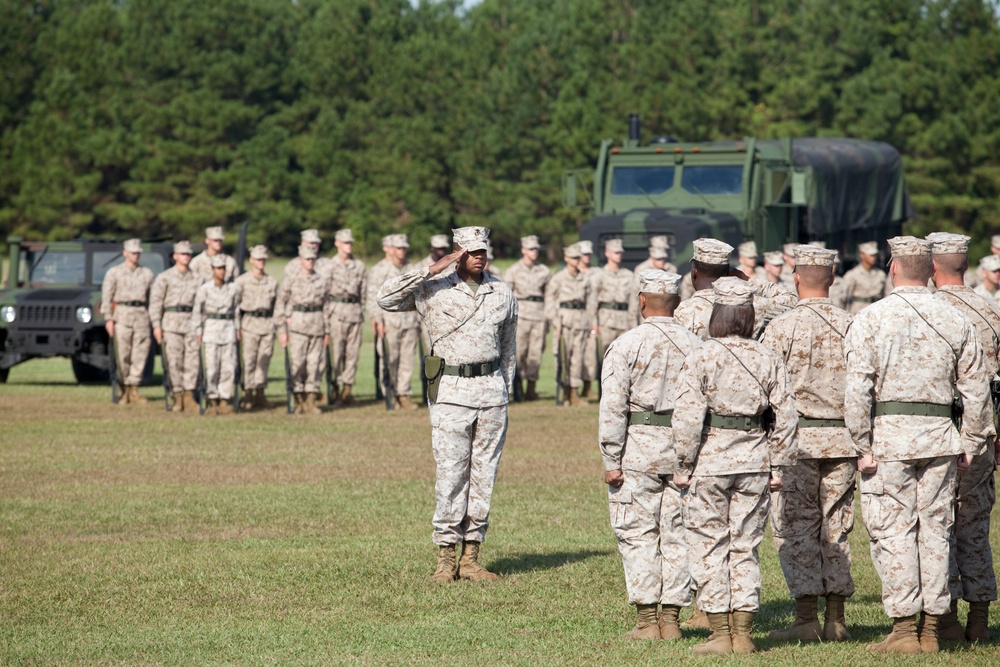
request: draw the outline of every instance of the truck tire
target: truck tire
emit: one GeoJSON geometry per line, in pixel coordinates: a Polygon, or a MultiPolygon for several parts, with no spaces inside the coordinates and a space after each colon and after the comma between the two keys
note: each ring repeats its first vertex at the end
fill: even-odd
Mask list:
{"type": "Polygon", "coordinates": [[[107,383],[110,381],[109,371],[95,367],[73,357],[72,362],[73,373],[78,383],[84,384],[107,383]]]}

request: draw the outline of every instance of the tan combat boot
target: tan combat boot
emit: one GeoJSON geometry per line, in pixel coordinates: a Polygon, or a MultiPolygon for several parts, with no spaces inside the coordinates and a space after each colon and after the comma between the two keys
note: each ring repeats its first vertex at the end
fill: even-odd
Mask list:
{"type": "Polygon", "coordinates": [[[458,576],[458,566],[456,560],[456,545],[453,544],[449,545],[440,546],[436,572],[432,575],[432,579],[439,582],[447,582],[454,581],[458,576]]]}
{"type": "Polygon", "coordinates": [[[711,629],[707,615],[702,610],[698,608],[695,600],[693,603],[694,613],[684,622],[680,624],[680,628],[685,629],[711,629]]]}
{"type": "Polygon", "coordinates": [[[206,403],[205,416],[218,416],[218,399],[207,399],[206,403]]]}
{"type": "Polygon", "coordinates": [[[185,391],[184,394],[185,410],[188,412],[193,412],[198,413],[200,410],[199,400],[196,400],[194,391],[185,391]]]}
{"type": "Polygon", "coordinates": [[[570,387],[568,397],[568,403],[572,406],[580,406],[586,404],[586,401],[580,397],[576,390],[570,387]]]}
{"type": "Polygon", "coordinates": [[[294,399],[295,405],[294,414],[301,415],[305,413],[305,394],[302,392],[296,392],[294,395],[294,399]]]}
{"type": "Polygon", "coordinates": [[[580,394],[580,398],[585,399],[589,399],[591,392],[591,383],[592,382],[588,381],[583,383],[582,389],[580,394]]]}
{"type": "Polygon", "coordinates": [[[635,626],[623,635],[625,639],[640,640],[655,640],[660,639],[660,633],[657,616],[657,604],[636,604],[637,618],[635,626]]]}
{"type": "Polygon", "coordinates": [[[756,652],[756,648],[752,640],[752,632],[755,615],[755,612],[747,611],[732,611],[732,649],[733,653],[747,654],[756,652]]]}
{"type": "Polygon", "coordinates": [[[118,405],[124,405],[130,403],[131,395],[131,387],[117,383],[118,390],[118,394],[119,398],[118,405]]]}
{"type": "Polygon", "coordinates": [[[321,414],[322,410],[316,405],[316,394],[312,392],[307,392],[305,395],[305,404],[303,410],[305,414],[321,414]]]}
{"type": "Polygon", "coordinates": [[[233,407],[230,401],[225,399],[216,399],[216,410],[218,415],[230,415],[234,413],[233,407]]]}
{"type": "Polygon", "coordinates": [[[342,388],[340,394],[340,401],[345,407],[354,405],[355,401],[352,395],[352,385],[345,384],[342,388]]]}
{"type": "Polygon", "coordinates": [[[693,647],[692,652],[701,655],[728,654],[733,653],[733,643],[730,631],[729,612],[711,613],[706,614],[712,632],[707,641],[693,647]]]}
{"type": "Polygon", "coordinates": [[[949,611],[940,617],[937,628],[937,639],[940,641],[950,641],[965,642],[966,638],[965,631],[958,619],[958,600],[952,600],[949,611]]]}
{"type": "Polygon", "coordinates": [[[149,400],[139,394],[139,387],[134,385],[129,387],[130,395],[129,402],[136,404],[147,404],[149,400]]]}
{"type": "Polygon", "coordinates": [[[172,412],[179,413],[185,411],[185,392],[181,391],[182,392],[174,392],[173,397],[173,401],[172,412]]]}
{"type": "Polygon", "coordinates": [[[966,631],[966,639],[970,642],[990,642],[990,635],[988,627],[988,612],[990,601],[982,601],[980,602],[970,602],[966,631]]]}
{"type": "Polygon", "coordinates": [[[921,653],[939,653],[938,632],[942,615],[934,615],[923,613],[918,634],[919,645],[921,653]]]}
{"type": "Polygon", "coordinates": [[[254,408],[263,409],[267,409],[270,407],[266,398],[265,393],[265,389],[262,387],[258,387],[255,391],[253,400],[253,404],[254,408]]]}
{"type": "Polygon", "coordinates": [[[464,544],[463,552],[458,566],[459,578],[472,581],[494,581],[498,579],[497,575],[482,567],[478,562],[480,543],[466,541],[464,544]]]}
{"type": "Polygon", "coordinates": [[[410,400],[409,396],[404,395],[396,396],[396,403],[399,408],[406,410],[414,410],[418,409],[418,406],[410,400]]]}
{"type": "Polygon", "coordinates": [[[243,411],[252,411],[254,407],[254,400],[256,389],[248,388],[245,391],[239,404],[240,410],[243,411]]]}
{"type": "Polygon", "coordinates": [[[826,595],[826,605],[824,618],[823,637],[823,641],[850,641],[851,637],[846,628],[845,613],[845,596],[833,594],[826,595]]]}
{"type": "Polygon", "coordinates": [[[818,596],[805,596],[796,599],[795,618],[792,624],[787,628],[770,632],[768,636],[772,639],[809,643],[820,641],[822,633],[818,619],[818,596]]]}
{"type": "Polygon", "coordinates": [[[917,618],[914,614],[913,616],[894,618],[891,633],[881,642],[867,645],[868,650],[881,653],[921,654],[921,648],[916,628],[917,618]]]}
{"type": "Polygon", "coordinates": [[[527,387],[525,395],[525,399],[528,401],[535,401],[540,400],[536,390],[536,381],[527,380],[527,387]]]}
{"type": "Polygon", "coordinates": [[[660,617],[658,623],[660,634],[660,638],[664,640],[674,640],[683,638],[678,622],[679,618],[680,607],[673,605],[663,605],[660,617]]]}

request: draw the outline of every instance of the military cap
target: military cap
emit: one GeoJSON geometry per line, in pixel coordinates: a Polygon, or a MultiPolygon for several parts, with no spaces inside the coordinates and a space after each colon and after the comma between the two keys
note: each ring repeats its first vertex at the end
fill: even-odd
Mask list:
{"type": "Polygon", "coordinates": [[[933,243],[924,239],[920,239],[910,236],[900,236],[887,240],[890,248],[891,257],[912,256],[930,256],[933,243]]]}
{"type": "Polygon", "coordinates": [[[123,244],[123,250],[127,252],[138,253],[142,252],[141,240],[136,238],[127,240],[123,244]]]}
{"type": "Polygon", "coordinates": [[[580,249],[579,243],[574,243],[564,248],[564,256],[570,258],[577,259],[581,257],[582,253],[580,249]]]}
{"type": "Polygon", "coordinates": [[[223,254],[219,253],[220,254],[213,255],[210,259],[210,264],[211,268],[225,268],[226,264],[227,256],[223,254]]]}
{"type": "Polygon", "coordinates": [[[264,245],[254,245],[250,250],[250,255],[251,259],[263,259],[265,260],[269,258],[269,253],[267,247],[264,245]]]}
{"type": "Polygon", "coordinates": [[[301,242],[306,243],[315,243],[319,244],[321,241],[318,230],[314,229],[309,229],[301,231],[301,242]]]}
{"type": "Polygon", "coordinates": [[[991,238],[991,247],[1000,248],[1000,235],[993,235],[991,238]]]}
{"type": "Polygon", "coordinates": [[[667,236],[663,235],[657,235],[649,238],[649,244],[651,248],[654,247],[661,248],[665,250],[669,249],[669,245],[667,236]]]}
{"type": "Polygon", "coordinates": [[[352,230],[348,228],[338,230],[335,234],[335,241],[343,243],[354,243],[352,230]]]}
{"type": "Polygon", "coordinates": [[[611,252],[618,253],[623,252],[623,245],[621,239],[609,239],[605,244],[605,250],[611,252]]]}
{"type": "Polygon", "coordinates": [[[796,243],[787,243],[783,245],[782,250],[783,253],[790,256],[794,256],[794,251],[798,244],[796,243]]]}
{"type": "Polygon", "coordinates": [[[383,245],[387,245],[391,247],[400,248],[409,248],[408,236],[405,234],[398,233],[389,235],[383,239],[383,245]]]}
{"type": "Polygon", "coordinates": [[[487,242],[487,246],[486,253],[487,261],[493,261],[494,259],[493,249],[491,244],[488,240],[487,242]]]}
{"type": "Polygon", "coordinates": [[[1000,271],[1000,256],[990,255],[985,257],[979,262],[979,266],[985,270],[990,271],[1000,271]]]}
{"type": "Polygon", "coordinates": [[[304,259],[311,259],[315,260],[317,257],[317,252],[312,248],[308,246],[299,246],[299,258],[304,259]]]}
{"type": "Polygon", "coordinates": [[[655,269],[643,270],[639,275],[639,285],[638,292],[650,294],[663,294],[674,295],[679,294],[682,277],[678,274],[655,269]]]}
{"type": "Polygon", "coordinates": [[[874,256],[878,254],[878,246],[877,242],[872,241],[868,242],[862,243],[858,245],[858,252],[865,255],[874,256]]]}
{"type": "Polygon", "coordinates": [[[650,258],[655,259],[667,259],[669,255],[667,248],[662,247],[658,246],[653,246],[649,248],[649,254],[650,258]]]}
{"type": "Polygon", "coordinates": [[[926,240],[932,242],[932,253],[937,255],[952,254],[968,254],[970,237],[964,235],[941,232],[935,232],[927,235],[926,240]]]}
{"type": "Polygon", "coordinates": [[[754,287],[748,282],[735,277],[722,277],[715,281],[713,285],[713,289],[715,296],[715,303],[719,305],[724,305],[739,306],[752,304],[755,291],[754,287]]]}
{"type": "Polygon", "coordinates": [[[584,255],[593,255],[593,242],[586,240],[582,240],[578,242],[581,254],[584,255]]]}
{"type": "Polygon", "coordinates": [[[693,241],[694,249],[693,259],[705,264],[716,265],[728,265],[730,260],[730,256],[734,248],[728,244],[714,239],[706,238],[700,238],[693,241]]]}
{"type": "Polygon", "coordinates": [[[825,241],[819,240],[815,240],[809,241],[806,245],[818,248],[825,249],[827,246],[825,241]]]}
{"type": "Polygon", "coordinates": [[[781,251],[775,251],[771,252],[764,253],[764,263],[769,265],[778,266],[782,266],[785,264],[783,252],[781,251]]]}
{"type": "Polygon", "coordinates": [[[430,242],[430,247],[438,249],[451,249],[451,244],[447,235],[443,234],[438,234],[431,237],[430,242]]]}
{"type": "Polygon", "coordinates": [[[455,245],[469,252],[487,249],[490,230],[484,227],[478,226],[470,226],[453,230],[453,240],[455,245]]]}
{"type": "Polygon", "coordinates": [[[224,240],[224,234],[222,226],[214,226],[205,229],[205,238],[212,240],[224,240]]]}
{"type": "Polygon", "coordinates": [[[540,245],[538,237],[535,235],[531,235],[527,236],[521,237],[521,247],[525,249],[539,249],[540,245]]]}
{"type": "Polygon", "coordinates": [[[757,248],[754,241],[748,241],[740,244],[738,247],[738,252],[739,256],[757,258],[757,248]]]}
{"type": "Polygon", "coordinates": [[[837,251],[816,246],[810,245],[800,245],[795,252],[796,266],[813,266],[832,267],[837,257],[837,251]]]}
{"type": "Polygon", "coordinates": [[[186,254],[190,255],[193,254],[191,243],[188,241],[185,240],[174,243],[173,250],[174,254],[186,254]]]}

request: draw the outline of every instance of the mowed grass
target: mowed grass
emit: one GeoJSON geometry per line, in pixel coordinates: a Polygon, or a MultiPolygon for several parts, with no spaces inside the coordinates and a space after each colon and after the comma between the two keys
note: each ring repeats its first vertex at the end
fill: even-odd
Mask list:
{"type": "MultiPolygon", "coordinates": [[[[74,385],[67,360],[37,360],[16,368],[0,391],[3,434],[0,441],[0,665],[418,664],[661,665],[679,662],[773,665],[992,665],[1000,658],[997,644],[914,658],[873,656],[863,646],[889,630],[860,519],[852,536],[858,592],[847,608],[854,643],[789,647],[766,639],[766,633],[789,622],[792,609],[769,535],[761,548],[764,582],[756,639],[761,655],[729,659],[696,658],[689,649],[707,634],[693,631],[680,643],[635,643],[620,638],[633,622],[608,514],[596,439],[598,406],[557,409],[551,401],[511,407],[509,432],[495,493],[490,535],[483,549],[483,562],[503,576],[498,583],[435,585],[429,580],[437,553],[430,541],[434,473],[427,411],[388,413],[376,403],[295,418],[278,406],[266,413],[207,418],[166,414],[160,401],[137,407],[112,407],[107,388],[74,385]]],[[[282,400],[281,355],[272,366],[271,400],[282,400]]],[[[994,635],[1000,635],[1000,610],[990,614],[994,635]]],[[[156,386],[141,390],[150,399],[160,396],[156,386]]]]}

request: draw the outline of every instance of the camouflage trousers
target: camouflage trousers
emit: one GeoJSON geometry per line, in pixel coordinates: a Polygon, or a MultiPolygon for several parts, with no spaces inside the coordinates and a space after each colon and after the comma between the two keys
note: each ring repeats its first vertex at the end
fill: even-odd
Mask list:
{"type": "Polygon", "coordinates": [[[869,536],[872,563],[882,582],[882,599],[886,614],[892,618],[907,617],[923,611],[933,615],[949,612],[951,597],[949,591],[949,546],[954,520],[957,465],[955,455],[917,460],[880,462],[874,475],[862,475],[860,485],[863,516],[869,536]]]}
{"type": "Polygon", "coordinates": [[[516,343],[516,364],[519,377],[523,380],[538,382],[539,370],[544,349],[547,325],[544,320],[529,320],[519,319],[517,324],[516,343]]]}
{"type": "Polygon", "coordinates": [[[235,343],[227,343],[221,344],[206,342],[203,344],[204,360],[204,370],[206,397],[210,399],[216,399],[231,400],[233,392],[237,359],[235,343]]]}
{"type": "Polygon", "coordinates": [[[267,387],[267,376],[274,348],[274,333],[262,335],[251,333],[243,330],[241,336],[241,346],[243,361],[243,384],[247,390],[267,387]]]}
{"type": "Polygon", "coordinates": [[[598,339],[588,331],[586,334],[583,356],[583,362],[581,374],[581,378],[583,382],[589,382],[596,379],[599,380],[597,369],[597,361],[599,352],[598,347],[598,339]]]}
{"type": "Polygon", "coordinates": [[[720,476],[692,476],[690,486],[684,493],[682,508],[686,539],[689,549],[688,559],[691,576],[696,589],[698,607],[707,613],[722,613],[730,611],[758,611],[761,582],[758,548],[763,538],[769,503],[769,473],[746,473],[720,476]]]}
{"type": "Polygon", "coordinates": [[[329,323],[330,362],[335,375],[337,386],[355,385],[362,340],[362,322],[351,322],[335,319],[331,319],[329,323]]]}
{"type": "Polygon", "coordinates": [[[589,330],[579,329],[571,329],[563,327],[561,331],[561,338],[564,356],[563,377],[562,385],[577,388],[582,387],[584,380],[584,361],[587,343],[591,338],[589,330]]]}
{"type": "Polygon", "coordinates": [[[969,470],[958,475],[955,520],[949,570],[949,589],[952,600],[962,599],[972,602],[992,601],[997,599],[997,586],[989,537],[990,529],[990,516],[996,497],[994,477],[995,459],[992,445],[987,452],[974,457],[969,470]]]}
{"type": "Polygon", "coordinates": [[[681,493],[668,476],[623,470],[624,482],[620,488],[609,487],[609,501],[610,519],[622,558],[628,595],[630,604],[662,604],[686,606],[691,604],[691,580],[688,572],[687,551],[684,528],[681,518],[681,493]]]}
{"type": "Polygon", "coordinates": [[[848,537],[853,528],[856,458],[835,458],[831,459],[802,459],[784,469],[782,490],[771,494],[771,510],[772,532],[780,563],[792,598],[835,594],[847,597],[853,595],[855,588],[851,573],[851,555],[848,537]]]}
{"type": "Polygon", "coordinates": [[[143,373],[151,345],[151,330],[148,323],[140,327],[134,327],[116,323],[114,340],[117,353],[117,360],[120,379],[125,386],[137,386],[141,384],[143,373]]]}
{"type": "Polygon", "coordinates": [[[483,542],[487,530],[492,494],[507,429],[507,406],[487,408],[473,408],[449,404],[433,403],[429,409],[432,432],[432,449],[436,465],[435,506],[432,541],[438,545],[458,544],[464,541],[483,542]]]}
{"type": "Polygon", "coordinates": [[[387,327],[385,335],[388,349],[389,373],[394,385],[394,396],[409,396],[411,392],[411,386],[419,329],[415,328],[403,329],[393,329],[387,327]]]}
{"type": "Polygon", "coordinates": [[[292,376],[292,388],[294,393],[319,393],[322,385],[322,376],[325,370],[326,355],[326,348],[324,344],[324,336],[313,336],[294,332],[290,332],[288,341],[289,363],[292,376]]]}
{"type": "Polygon", "coordinates": [[[173,392],[188,391],[193,391],[197,389],[200,363],[200,348],[196,335],[192,333],[186,334],[163,331],[163,345],[166,350],[167,363],[170,368],[165,371],[169,373],[171,387],[173,392]]]}

